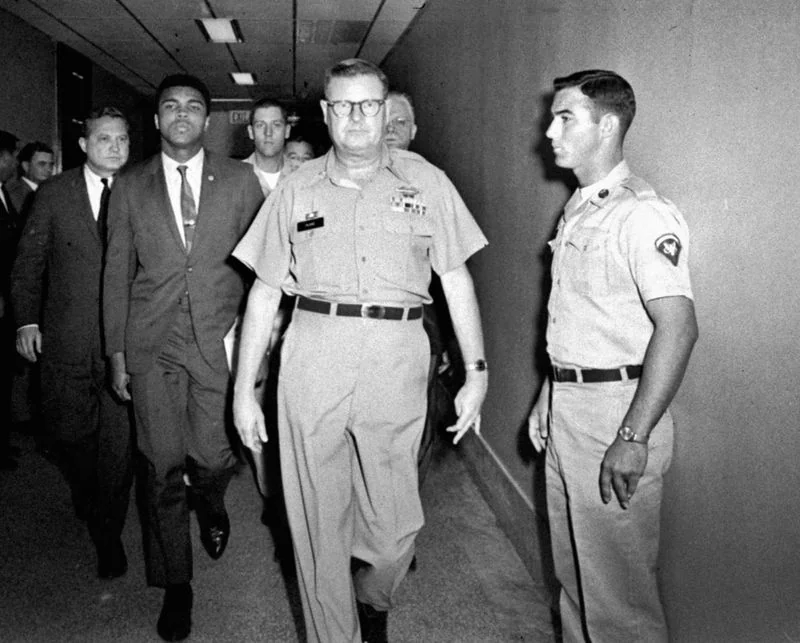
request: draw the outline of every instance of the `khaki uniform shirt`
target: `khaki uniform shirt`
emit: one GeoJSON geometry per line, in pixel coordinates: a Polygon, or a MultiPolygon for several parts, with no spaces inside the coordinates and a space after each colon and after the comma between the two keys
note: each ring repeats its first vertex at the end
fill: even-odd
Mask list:
{"type": "Polygon", "coordinates": [[[487,241],[452,184],[443,172],[412,151],[390,150],[384,146],[378,171],[371,179],[358,185],[337,170],[333,149],[324,157],[307,162],[280,184],[263,205],[252,226],[234,251],[234,256],[254,270],[260,280],[287,293],[339,303],[365,303],[405,306],[414,306],[432,301],[428,291],[432,268],[440,275],[460,266],[487,241]]]}
{"type": "Polygon", "coordinates": [[[658,196],[646,182],[632,174],[624,161],[595,186],[597,190],[583,203],[578,190],[566,205],[555,239],[549,242],[552,252],[552,289],[548,307],[547,344],[552,363],[556,366],[586,368],[614,368],[642,363],[654,328],[643,304],[661,297],[682,296],[693,299],[688,266],[689,232],[682,215],[671,202],[658,196]]]}

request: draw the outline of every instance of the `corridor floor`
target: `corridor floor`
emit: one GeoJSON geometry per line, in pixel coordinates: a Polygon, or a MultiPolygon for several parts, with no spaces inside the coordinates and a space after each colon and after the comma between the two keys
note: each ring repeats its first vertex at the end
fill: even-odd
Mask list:
{"type": "MultiPolygon", "coordinates": [[[[35,450],[32,438],[15,434],[11,440],[23,449],[17,472],[0,472],[0,642],[60,642],[136,643],[160,640],[154,629],[163,591],[145,586],[140,528],[136,508],[132,501],[123,538],[129,559],[129,572],[120,579],[105,582],[96,578],[94,551],[83,524],[74,517],[67,489],[56,468],[35,450]]],[[[473,643],[554,641],[547,592],[531,578],[469,476],[457,450],[441,444],[423,490],[426,524],[417,541],[417,569],[409,574],[399,592],[397,608],[389,614],[389,638],[392,643],[473,643]]],[[[212,561],[203,552],[193,517],[195,569],[192,642],[292,642],[304,640],[299,600],[290,565],[279,564],[270,531],[260,523],[260,502],[249,469],[244,466],[231,484],[226,499],[233,529],[228,549],[220,561],[212,561]]]]}

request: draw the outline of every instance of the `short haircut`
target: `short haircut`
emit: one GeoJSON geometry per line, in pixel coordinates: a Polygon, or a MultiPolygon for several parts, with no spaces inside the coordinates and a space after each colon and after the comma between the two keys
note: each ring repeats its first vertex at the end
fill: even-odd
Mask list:
{"type": "Polygon", "coordinates": [[[589,98],[593,104],[593,115],[597,121],[604,113],[612,113],[619,117],[623,138],[634,119],[636,108],[636,103],[633,89],[627,81],[615,72],[603,70],[583,70],[564,77],[556,78],[553,84],[556,92],[572,87],[578,87],[583,94],[589,98]]]}
{"type": "Polygon", "coordinates": [[[6,131],[0,130],[0,153],[4,152],[8,152],[14,154],[16,150],[17,143],[19,139],[14,135],[6,131]]]}
{"type": "Polygon", "coordinates": [[[54,154],[52,148],[42,142],[37,141],[26,144],[19,153],[17,158],[20,163],[26,162],[30,162],[35,154],[38,152],[46,153],[52,155],[54,154]]]}
{"type": "Polygon", "coordinates": [[[125,123],[127,128],[129,129],[129,123],[124,113],[116,107],[112,106],[102,106],[91,111],[84,121],[82,135],[85,139],[89,137],[96,121],[103,117],[122,119],[125,123]]]}
{"type": "Polygon", "coordinates": [[[389,87],[388,79],[385,73],[375,64],[365,60],[356,58],[351,58],[339,62],[326,70],[324,85],[326,93],[331,80],[334,78],[350,78],[360,76],[373,76],[379,79],[383,87],[383,97],[385,98],[388,93],[389,87]]]}
{"type": "Polygon", "coordinates": [[[249,120],[251,126],[253,125],[255,113],[258,109],[273,107],[278,108],[281,112],[283,118],[288,124],[288,114],[284,105],[277,100],[265,97],[256,101],[251,108],[249,120]]]}
{"type": "Polygon", "coordinates": [[[313,157],[317,156],[316,150],[316,146],[309,136],[299,130],[296,134],[293,129],[293,132],[290,137],[286,140],[286,144],[293,143],[303,143],[308,144],[311,148],[313,157]]]}
{"type": "Polygon", "coordinates": [[[163,79],[157,89],[155,100],[155,109],[157,113],[162,95],[167,90],[176,87],[189,87],[195,89],[202,95],[205,105],[207,114],[210,113],[211,101],[211,94],[204,82],[195,76],[187,74],[175,74],[167,76],[163,79]]]}
{"type": "Polygon", "coordinates": [[[397,91],[390,91],[387,96],[387,100],[391,99],[396,100],[401,100],[406,102],[409,108],[410,114],[411,112],[412,121],[415,125],[415,111],[413,101],[410,95],[406,93],[397,91]]]}

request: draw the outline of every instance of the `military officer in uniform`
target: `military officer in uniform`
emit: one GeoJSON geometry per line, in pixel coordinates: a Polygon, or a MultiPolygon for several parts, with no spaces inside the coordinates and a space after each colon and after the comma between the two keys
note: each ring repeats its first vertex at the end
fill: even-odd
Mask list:
{"type": "Polygon", "coordinates": [[[353,58],[328,69],[322,111],[334,146],[326,156],[305,163],[272,193],[233,255],[256,271],[245,314],[234,397],[235,422],[244,442],[255,448],[266,438],[261,410],[253,393],[253,385],[282,291],[297,295],[297,305],[284,341],[279,388],[279,424],[284,492],[295,551],[309,641],[386,641],[386,613],[414,555],[414,540],[424,521],[417,485],[416,458],[426,414],[426,381],[430,352],[422,321],[422,304],[428,302],[431,267],[439,274],[466,362],[471,369],[455,403],[460,418],[451,429],[457,440],[478,420],[488,381],[477,298],[465,261],[487,242],[446,175],[414,153],[388,149],[383,141],[387,79],[378,66],[353,58]],[[351,557],[360,563],[351,576],[351,557]]]}
{"type": "Polygon", "coordinates": [[[635,98],[630,84],[614,72],[591,70],[556,79],[551,122],[546,134],[551,139],[557,165],[574,171],[580,186],[567,203],[552,246],[552,288],[548,308],[547,347],[552,367],[529,419],[529,435],[537,450],[546,449],[547,502],[556,574],[561,584],[560,607],[564,641],[667,641],[667,629],[656,583],[662,480],[672,458],[673,424],[668,407],[681,381],[698,333],[688,269],[689,232],[681,214],[671,202],[658,196],[644,180],[632,174],[623,156],[623,140],[635,113],[635,98]]]}

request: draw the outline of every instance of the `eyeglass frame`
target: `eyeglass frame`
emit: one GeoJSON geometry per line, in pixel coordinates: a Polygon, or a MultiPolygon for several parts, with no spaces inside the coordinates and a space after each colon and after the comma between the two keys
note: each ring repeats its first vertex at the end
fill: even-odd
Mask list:
{"type": "Polygon", "coordinates": [[[350,117],[353,112],[354,107],[358,105],[361,115],[366,118],[377,116],[381,109],[386,103],[386,99],[367,99],[360,101],[353,101],[345,100],[331,101],[326,98],[324,101],[336,117],[341,118],[345,118],[350,117]],[[368,114],[364,112],[364,103],[377,103],[378,107],[374,114],[368,114]],[[345,114],[341,114],[337,113],[336,105],[348,105],[349,108],[345,114]]]}

